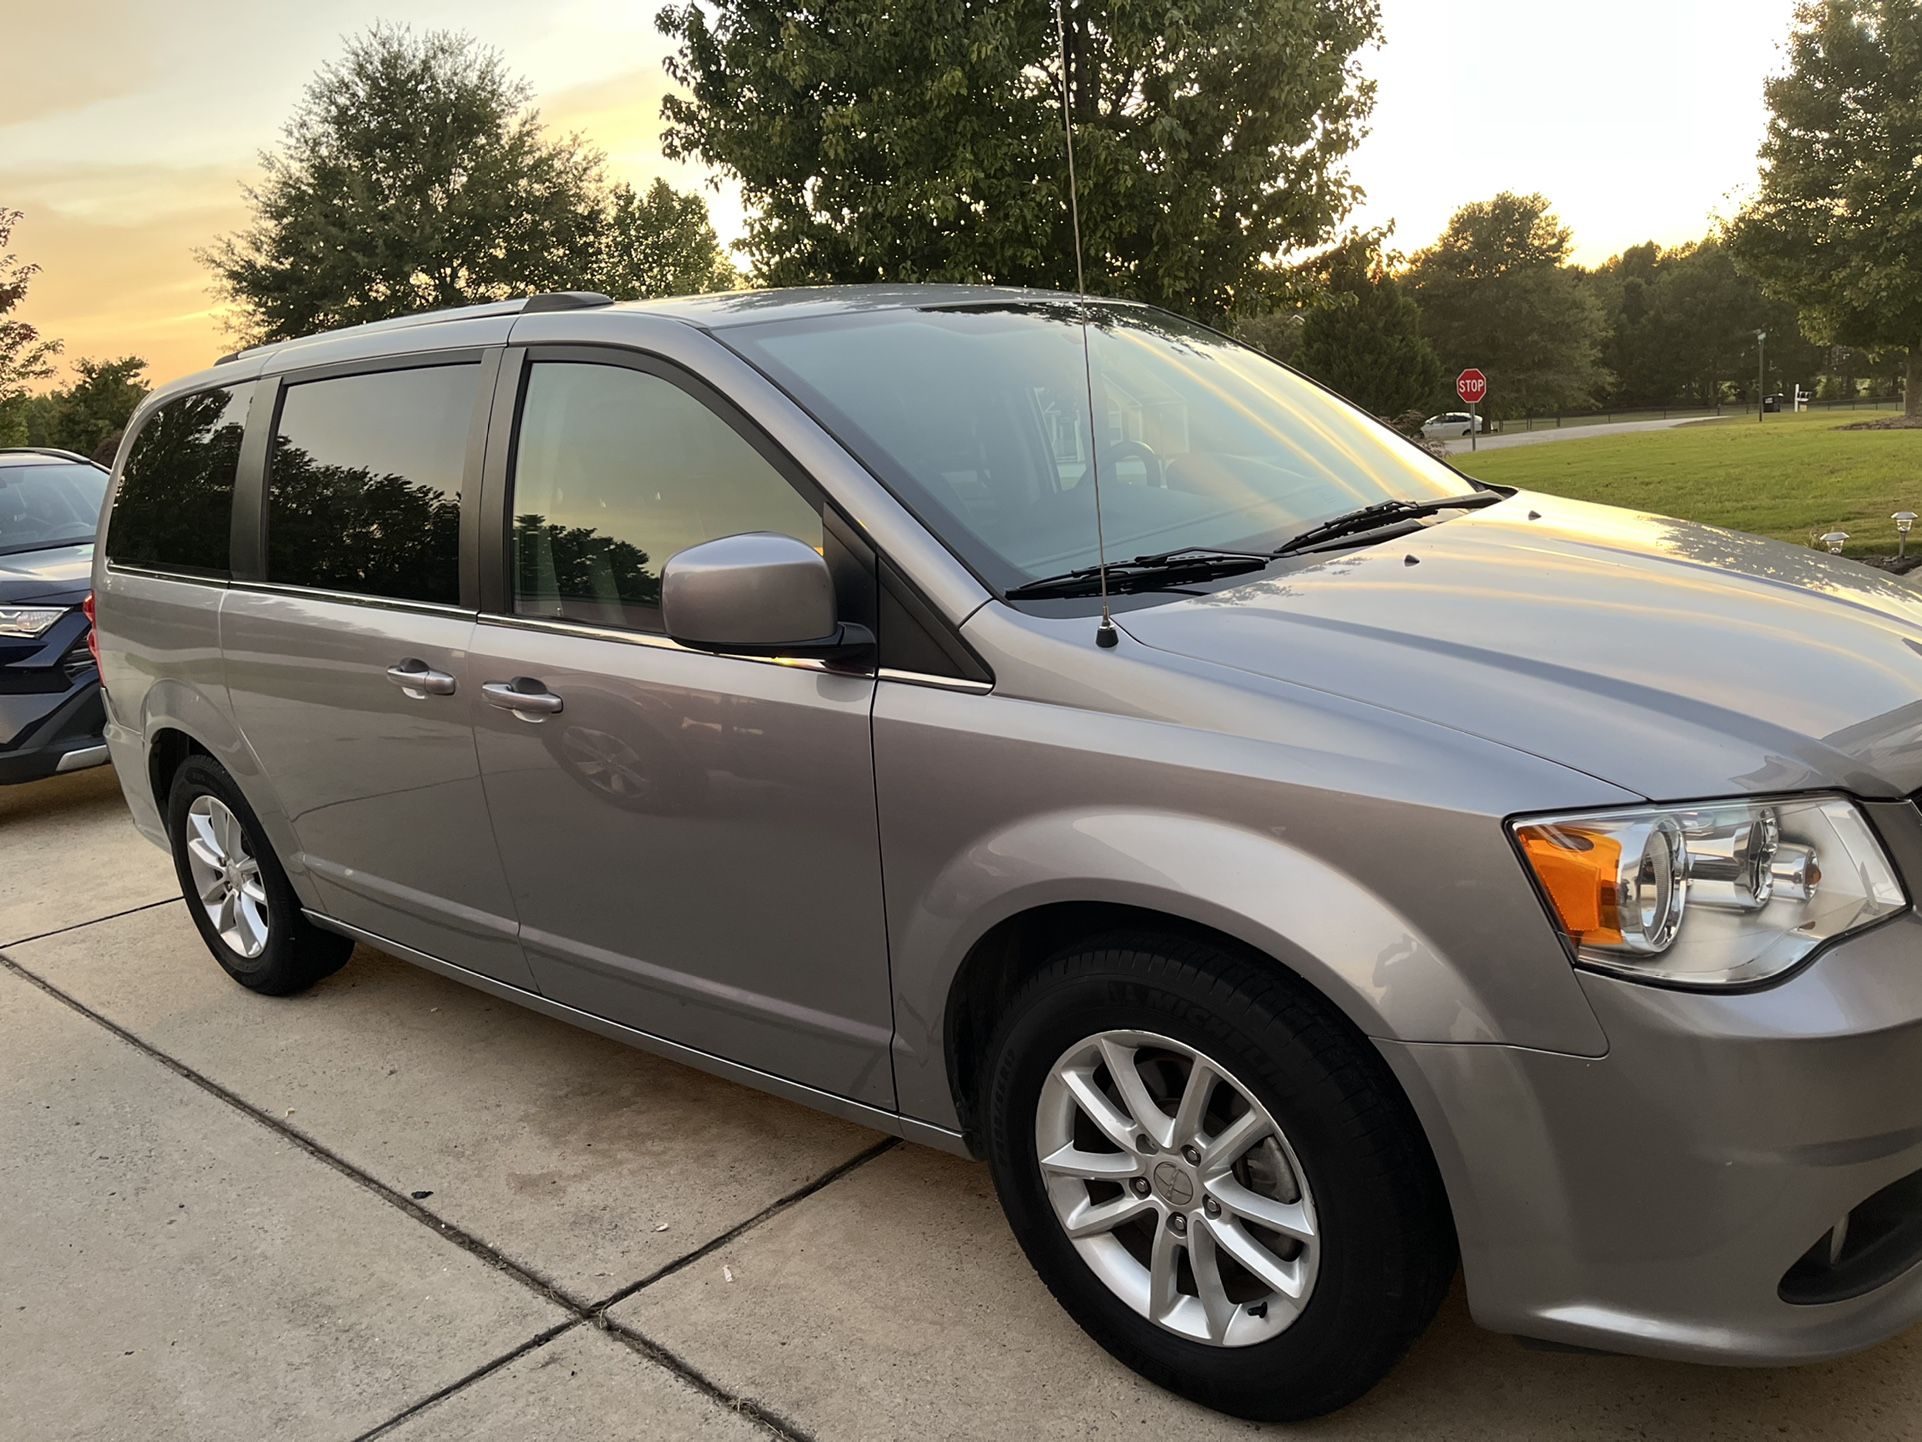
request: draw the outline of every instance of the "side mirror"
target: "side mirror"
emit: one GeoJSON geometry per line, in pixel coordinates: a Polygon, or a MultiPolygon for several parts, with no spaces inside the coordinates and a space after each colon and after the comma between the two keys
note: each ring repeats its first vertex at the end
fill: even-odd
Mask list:
{"type": "Polygon", "coordinates": [[[706,651],[744,655],[849,659],[873,648],[874,638],[864,626],[837,621],[833,582],[824,558],[801,540],[778,533],[747,533],[713,540],[683,550],[668,560],[662,572],[661,610],[666,633],[679,645],[706,651]]]}

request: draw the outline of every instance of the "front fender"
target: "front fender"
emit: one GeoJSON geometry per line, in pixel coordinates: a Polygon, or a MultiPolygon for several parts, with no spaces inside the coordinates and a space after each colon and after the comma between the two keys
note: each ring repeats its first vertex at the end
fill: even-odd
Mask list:
{"type": "Polygon", "coordinates": [[[1530,808],[1591,804],[1622,793],[1561,767],[1412,719],[1320,697],[1312,707],[1202,694],[1225,719],[1238,703],[1271,735],[1242,735],[1006,698],[898,686],[876,700],[875,755],[895,1020],[894,1058],[902,1113],[947,1127],[958,1117],[946,1050],[956,983],[980,941],[1011,918],[1063,903],[1106,903],[1160,914],[1223,933],[1299,976],[1372,1037],[1411,1042],[1498,1043],[1585,1055],[1603,1054],[1607,1042],[1507,836],[1502,818],[1530,808]]]}

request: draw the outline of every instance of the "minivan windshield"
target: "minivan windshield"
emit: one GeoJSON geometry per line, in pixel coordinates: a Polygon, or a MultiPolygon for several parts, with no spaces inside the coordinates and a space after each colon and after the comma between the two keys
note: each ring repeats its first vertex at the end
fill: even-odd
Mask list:
{"type": "Polygon", "coordinates": [[[1156,310],[1122,304],[996,303],[954,308],[902,309],[736,327],[721,335],[817,416],[986,582],[1002,591],[1095,562],[1097,545],[1091,463],[1098,467],[1109,560],[1193,547],[1266,552],[1320,521],[1386,500],[1430,501],[1474,492],[1465,479],[1354,407],[1279,364],[1212,331],[1156,310]]]}
{"type": "Polygon", "coordinates": [[[93,542],[108,479],[107,474],[95,466],[73,462],[0,466],[0,555],[93,542]]]}

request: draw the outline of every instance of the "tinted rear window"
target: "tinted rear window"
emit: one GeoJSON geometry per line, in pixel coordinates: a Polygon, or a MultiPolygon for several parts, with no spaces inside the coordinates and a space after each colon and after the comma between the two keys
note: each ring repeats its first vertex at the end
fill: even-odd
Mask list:
{"type": "Polygon", "coordinates": [[[459,364],[357,375],[288,385],[283,393],[269,473],[267,571],[269,581],[382,597],[450,604],[459,602],[459,522],[461,487],[477,385],[477,367],[459,364]]]}
{"type": "Polygon", "coordinates": [[[146,421],[134,442],[121,475],[108,533],[106,550],[111,561],[214,576],[228,574],[232,495],[253,382],[196,393],[166,402],[146,421]]]}

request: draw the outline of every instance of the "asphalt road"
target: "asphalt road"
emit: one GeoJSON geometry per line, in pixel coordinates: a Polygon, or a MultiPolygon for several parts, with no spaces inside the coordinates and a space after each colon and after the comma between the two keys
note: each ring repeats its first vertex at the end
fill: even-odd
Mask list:
{"type": "MultiPolygon", "coordinates": [[[[0,791],[0,1437],[26,1439],[555,1439],[1230,1438],[1262,1433],[1159,1392],[1107,1359],[1059,1311],[1018,1254],[979,1166],[903,1144],[562,1026],[362,947],[344,971],[299,999],[261,999],[226,981],[187,922],[167,859],[132,832],[110,770],[0,791]]],[[[1531,1351],[1471,1326],[1459,1288],[1429,1333],[1377,1392],[1335,1418],[1266,1435],[1348,1439],[1913,1438],[1922,1433],[1922,1328],[1857,1358],[1794,1371],[1741,1371],[1531,1351]]]]}
{"type": "MultiPolygon", "coordinates": [[[[1493,450],[1561,441],[1669,429],[1686,424],[1735,420],[1740,418],[1726,414],[1721,417],[1693,415],[1630,421],[1572,425],[1485,435],[1477,438],[1477,450],[1493,450]]],[[[1471,448],[1467,439],[1451,439],[1447,443],[1451,455],[1468,454],[1471,448]]]]}

